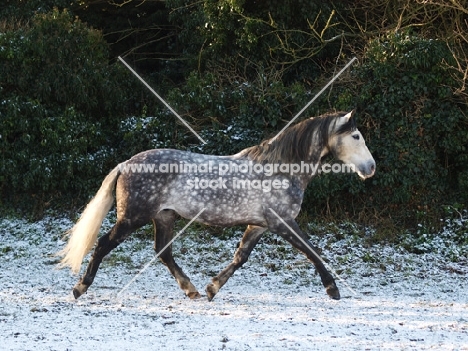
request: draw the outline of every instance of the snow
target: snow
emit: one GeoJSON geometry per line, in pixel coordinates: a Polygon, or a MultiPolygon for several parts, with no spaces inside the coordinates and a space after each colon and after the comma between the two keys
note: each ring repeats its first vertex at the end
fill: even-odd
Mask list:
{"type": "MultiPolygon", "coordinates": [[[[462,258],[453,263],[437,250],[420,254],[409,253],[401,247],[381,244],[368,246],[363,239],[343,232],[337,237],[330,234],[312,238],[323,250],[322,255],[343,280],[337,282],[343,298],[338,302],[328,298],[313,268],[304,257],[274,235],[267,233],[252,254],[249,262],[232,277],[211,303],[205,297],[194,301],[186,298],[164,266],[157,260],[125,290],[119,293],[154,255],[148,233],[151,228],[145,228],[115,250],[102,264],[95,281],[87,293],[76,301],[70,291],[78,279],[67,271],[54,269],[58,259],[52,255],[63,247],[62,233],[73,224],[69,219],[46,217],[34,223],[12,218],[0,218],[0,333],[2,350],[256,350],[270,349],[305,350],[468,350],[468,262],[462,258]]],[[[206,284],[230,261],[241,234],[239,230],[228,230],[216,237],[209,234],[207,228],[194,226],[174,242],[175,258],[203,295],[206,284]]],[[[105,222],[103,231],[112,225],[111,215],[105,222]]]]}

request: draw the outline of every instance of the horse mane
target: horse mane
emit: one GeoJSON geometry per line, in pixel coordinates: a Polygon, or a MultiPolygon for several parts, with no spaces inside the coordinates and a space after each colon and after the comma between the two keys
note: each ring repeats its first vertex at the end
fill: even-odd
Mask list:
{"type": "Polygon", "coordinates": [[[267,139],[263,141],[258,145],[247,148],[240,152],[239,156],[247,157],[257,163],[297,163],[304,161],[315,163],[319,162],[322,151],[328,144],[330,133],[338,135],[354,131],[357,127],[354,118],[350,118],[348,122],[336,129],[331,129],[332,124],[336,123],[336,119],[345,116],[346,112],[330,113],[307,119],[288,128],[269,144],[273,138],[267,139]]]}

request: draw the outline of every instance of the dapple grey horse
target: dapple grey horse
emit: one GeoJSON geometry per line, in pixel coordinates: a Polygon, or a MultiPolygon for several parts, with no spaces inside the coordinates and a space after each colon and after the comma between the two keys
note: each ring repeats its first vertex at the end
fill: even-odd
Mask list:
{"type": "Polygon", "coordinates": [[[203,223],[222,227],[248,225],[230,264],[213,279],[205,290],[210,301],[237,269],[245,263],[253,249],[267,229],[282,237],[303,253],[314,264],[328,295],[334,299],[340,299],[340,294],[333,278],[295,220],[301,208],[305,189],[312,178],[319,172],[322,158],[330,154],[347,165],[363,179],[373,176],[376,168],[375,162],[356,126],[354,112],[349,113],[339,112],[308,119],[288,128],[276,138],[267,140],[231,156],[214,156],[169,149],[158,149],[145,151],[118,165],[105,178],[100,189],[87,206],[75,226],[69,231],[70,237],[66,246],[59,254],[63,257],[60,266],[68,266],[75,272],[79,272],[83,257],[97,244],[84,274],[72,290],[76,299],[84,293],[93,282],[102,259],[136,230],[152,221],[155,232],[155,250],[187,296],[191,298],[199,298],[200,294],[190,280],[174,260],[171,245],[161,251],[172,239],[174,225],[177,215],[203,223]],[[114,202],[114,188],[116,195],[117,221],[108,233],[97,239],[102,222],[114,202]]]}

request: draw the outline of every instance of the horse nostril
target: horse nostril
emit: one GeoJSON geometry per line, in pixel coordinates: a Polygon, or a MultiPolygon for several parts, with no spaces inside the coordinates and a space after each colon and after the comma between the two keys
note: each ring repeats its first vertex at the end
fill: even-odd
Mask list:
{"type": "Polygon", "coordinates": [[[372,163],[370,167],[371,173],[372,174],[376,173],[375,172],[375,170],[376,166],[375,163],[372,163]]]}

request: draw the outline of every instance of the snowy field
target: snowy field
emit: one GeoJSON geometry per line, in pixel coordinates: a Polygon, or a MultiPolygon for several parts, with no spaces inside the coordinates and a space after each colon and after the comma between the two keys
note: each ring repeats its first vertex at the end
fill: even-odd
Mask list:
{"type": "MultiPolygon", "coordinates": [[[[206,297],[193,301],[186,298],[164,266],[157,260],[124,291],[119,293],[154,255],[151,242],[140,235],[124,243],[104,261],[93,285],[78,301],[73,298],[71,289],[78,279],[68,271],[54,269],[58,259],[52,255],[63,247],[62,233],[72,225],[70,220],[47,217],[33,224],[17,219],[0,219],[0,350],[278,350],[468,350],[468,261],[462,256],[450,261],[446,250],[461,254],[449,244],[429,242],[435,248],[423,254],[412,254],[399,247],[376,245],[366,247],[364,240],[344,229],[338,237],[330,234],[311,238],[323,250],[322,255],[343,279],[337,281],[342,297],[339,302],[328,298],[312,266],[302,256],[276,236],[267,233],[253,253],[248,263],[234,275],[210,303],[206,297]]],[[[231,259],[241,232],[216,238],[199,229],[192,232],[190,228],[174,244],[176,259],[203,295],[206,285],[231,259]]],[[[110,225],[107,219],[104,228],[110,225]]]]}

